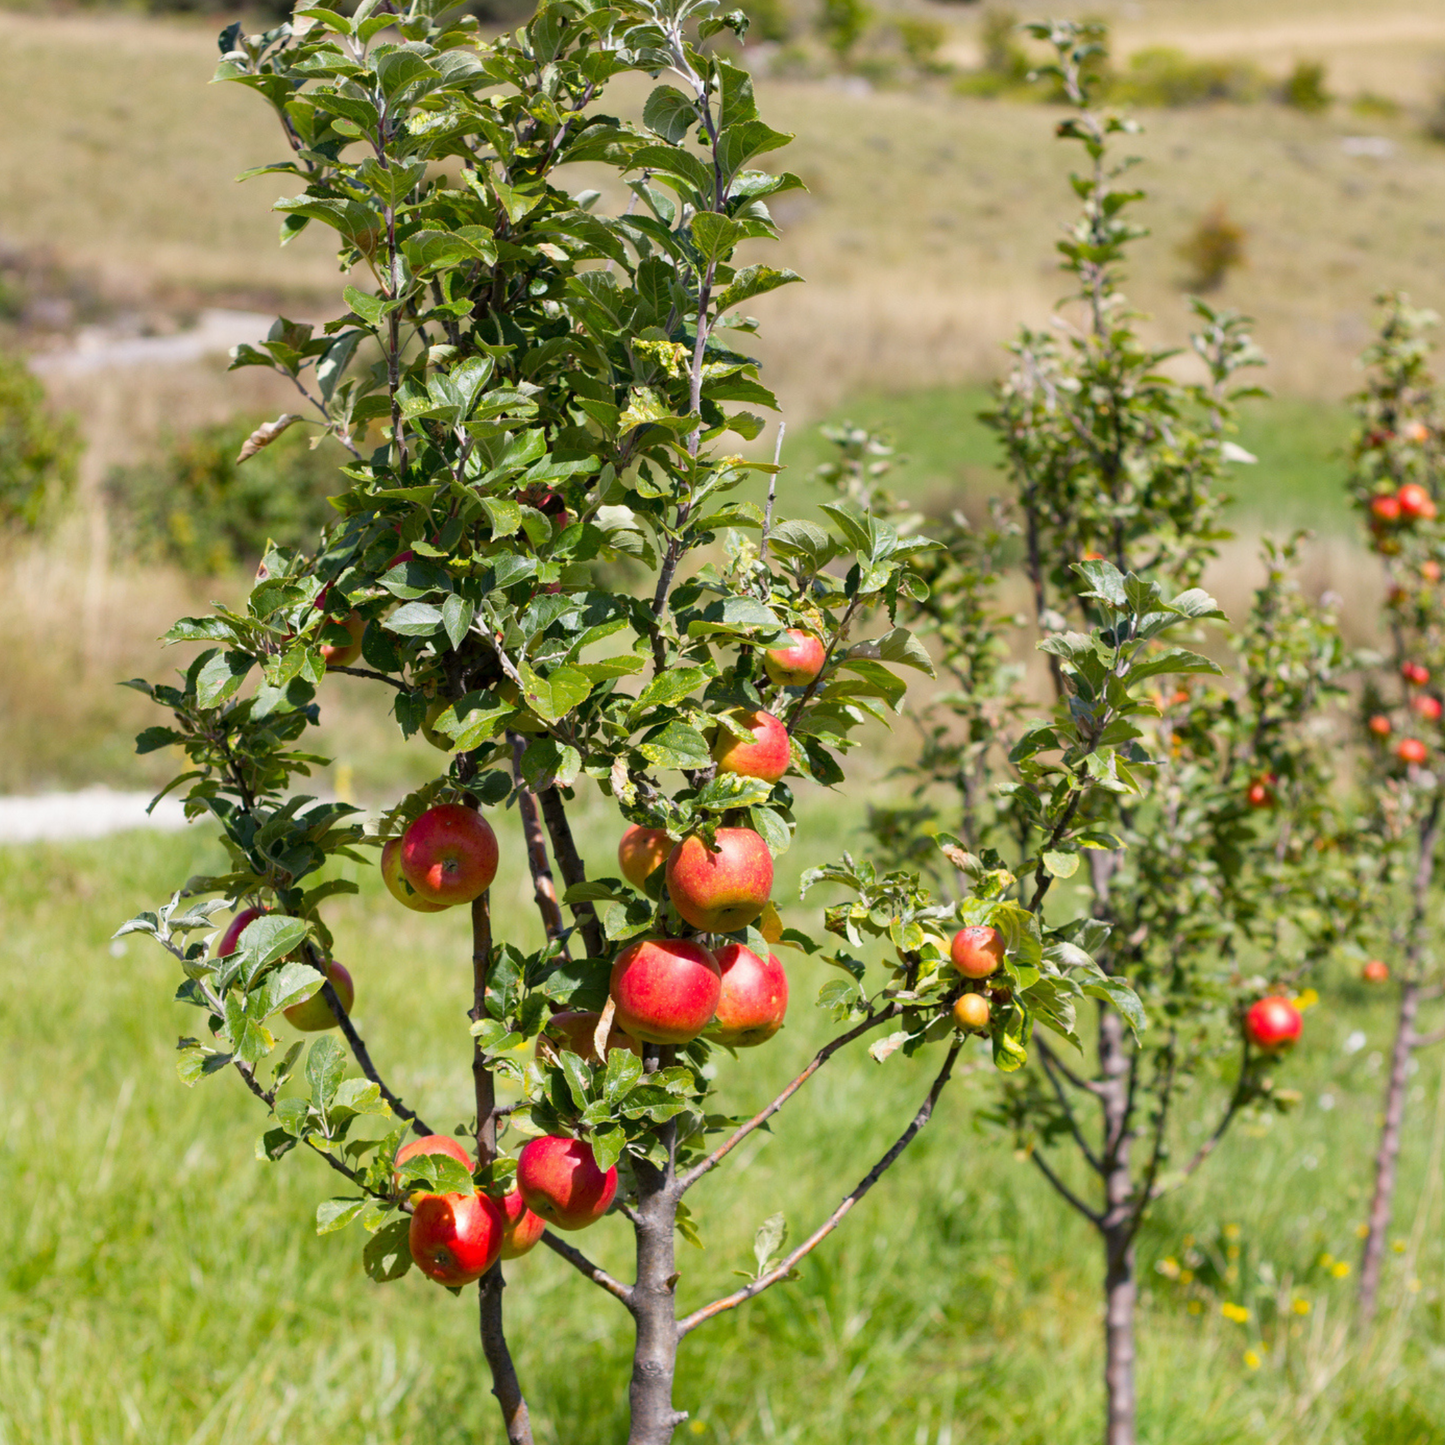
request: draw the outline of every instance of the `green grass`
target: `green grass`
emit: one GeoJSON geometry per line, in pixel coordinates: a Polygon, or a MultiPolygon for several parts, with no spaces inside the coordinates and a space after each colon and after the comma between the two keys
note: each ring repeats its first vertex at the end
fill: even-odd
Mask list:
{"type": "MultiPolygon", "coordinates": [[[[1231,485],[1235,500],[1229,511],[1230,523],[1242,530],[1304,526],[1319,532],[1353,536],[1358,528],[1346,498],[1344,452],[1352,421],[1348,407],[1296,398],[1273,398],[1246,403],[1236,441],[1259,459],[1257,465],[1235,467],[1231,485]]],[[[965,500],[976,502],[1006,489],[998,467],[1000,452],[993,432],[978,416],[992,405],[989,389],[982,386],[918,390],[894,395],[865,393],[835,409],[825,424],[851,421],[891,437],[898,455],[889,484],[932,512],[943,512],[965,500]]],[[[790,466],[790,486],[796,487],[834,448],[811,426],[786,437],[785,457],[790,466]]],[[[791,491],[790,498],[823,499],[824,489],[810,483],[808,492],[791,491]]]]}
{"type": "MultiPolygon", "coordinates": [[[[475,1341],[475,1295],[454,1299],[414,1275],[385,1288],[363,1278],[357,1234],[315,1237],[310,1220],[333,1183],[314,1160],[254,1161],[260,1111],[229,1075],[187,1091],[174,1076],[170,1045],[193,1018],[168,1001],[177,981],[167,957],[143,939],[107,944],[115,923],[220,856],[202,837],[136,835],[94,844],[0,849],[0,1034],[11,1041],[0,1064],[0,1176],[8,1182],[0,1226],[0,1440],[9,1445],[469,1442],[501,1439],[475,1341]]],[[[989,1085],[983,1070],[962,1078],[911,1152],[791,1283],[696,1333],[684,1347],[677,1399],[697,1420],[679,1438],[734,1442],[1082,1445],[1098,1438],[1098,1250],[1023,1162],[973,1124],[989,1085]]],[[[1314,1445],[1422,1445],[1439,1440],[1444,1408],[1440,1194],[1421,1207],[1441,1060],[1427,1055],[1413,1085],[1396,1235],[1419,1231],[1418,1294],[1404,1291],[1405,1259],[1390,1255],[1381,1346],[1361,1359],[1337,1338],[1353,1286],[1317,1266],[1320,1253],[1354,1259],[1390,1019],[1383,999],[1341,983],[1310,1016],[1306,1043],[1284,1071],[1307,1099],[1298,1116],[1240,1128],[1194,1187],[1164,1207],[1141,1241],[1141,1439],[1179,1445],[1292,1441],[1314,1445]],[[1250,1324],[1223,1320],[1215,1298],[1196,1316],[1154,1266],[1236,1225],[1244,1277],[1229,1293],[1258,1307],[1260,1278],[1312,1306],[1267,1352],[1250,1324]],[[1358,1028],[1369,1044],[1347,1053],[1342,1042],[1358,1028]]],[[[760,1220],[783,1209],[797,1235],[822,1216],[893,1137],[926,1088],[926,1063],[836,1060],[785,1113],[776,1135],[744,1150],[695,1200],[707,1250],[679,1252],[685,1306],[732,1286],[760,1220]]],[[[333,907],[339,954],[358,977],[357,1019],[393,1084],[439,1128],[450,1129],[469,1112],[465,920],[411,916],[384,900],[369,869],[359,898],[333,907]]],[[[509,1267],[508,1317],[539,1440],[554,1445],[614,1445],[622,1438],[630,1331],[622,1310],[543,1251],[509,1267]]],[[[771,1046],[719,1067],[728,1107],[755,1107],[797,1068],[825,1027],[809,1007],[824,969],[794,961],[791,1025],[771,1046]]],[[[533,938],[517,839],[506,835],[496,905],[500,926],[533,938]]],[[[805,807],[802,837],[846,845],[851,810],[815,797],[805,807]]],[[[614,1270],[627,1270],[625,1227],[609,1219],[585,1236],[586,1248],[614,1270]]],[[[582,836],[596,839],[602,813],[587,811],[582,836]]],[[[805,859],[787,856],[785,896],[805,859]]]]}

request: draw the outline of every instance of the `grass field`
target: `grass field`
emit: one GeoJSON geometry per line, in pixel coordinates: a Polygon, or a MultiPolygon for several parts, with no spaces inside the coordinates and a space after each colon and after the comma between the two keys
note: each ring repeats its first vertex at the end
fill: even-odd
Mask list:
{"type": "MultiPolygon", "coordinates": [[[[169,1001],[176,981],[165,955],[141,939],[108,945],[115,923],[218,855],[203,838],[138,835],[98,844],[0,849],[0,1033],[16,1042],[0,1062],[0,1168],[10,1202],[0,1219],[0,1441],[7,1445],[473,1442],[499,1438],[475,1340],[475,1296],[453,1299],[414,1275],[382,1289],[362,1276],[358,1235],[315,1237],[311,1215],[332,1182],[314,1160],[254,1161],[261,1113],[229,1075],[187,1092],[173,1074],[171,1044],[192,1019],[169,1001]]],[[[685,1345],[677,1398],[696,1415],[681,1438],[733,1442],[1080,1445],[1097,1439],[1099,1349],[1094,1242],[1055,1202],[1029,1166],[972,1123],[989,1086],[983,1070],[963,1077],[906,1158],[792,1283],[700,1331],[685,1345]]],[[[1298,1116],[1242,1126],[1193,1188],[1162,1208],[1142,1240],[1142,1439],[1160,1445],[1435,1445],[1445,1416],[1445,1248],[1440,1199],[1441,1058],[1427,1054],[1416,1078],[1383,1325],[1373,1348],[1355,1356],[1343,1335],[1352,1283],[1320,1259],[1354,1260],[1390,1019],[1355,983],[1334,982],[1308,1017],[1307,1040],[1285,1071],[1306,1097],[1298,1116]],[[1187,1256],[1188,1239],[1239,1275],[1217,1294],[1182,1288],[1159,1272],[1187,1256]],[[1219,1314],[1226,1299],[1253,1311],[1244,1325],[1219,1314]]],[[[761,1219],[782,1209],[796,1234],[818,1219],[890,1141],[927,1087],[920,1067],[844,1056],[786,1111],[776,1135],[749,1148],[696,1200],[706,1251],[681,1250],[683,1301],[729,1289],[761,1219]]],[[[366,872],[362,896],[332,908],[339,953],[358,978],[357,1020],[393,1085],[437,1127],[449,1129],[469,1113],[465,923],[402,914],[366,872]]],[[[615,1445],[623,1430],[630,1329],[621,1310],[543,1250],[509,1268],[512,1340],[539,1432],[548,1445],[615,1445]]],[[[801,1062],[826,1027],[810,1006],[825,969],[796,962],[790,1025],[773,1045],[721,1067],[730,1108],[757,1105],[801,1062]]],[[[820,837],[838,847],[863,799],[809,801],[781,897],[820,837]]],[[[509,860],[494,895],[501,927],[531,937],[524,883],[509,860]]],[[[605,1220],[585,1240],[604,1264],[626,1271],[624,1230],[605,1220]]],[[[503,859],[520,858],[519,841],[504,836],[503,859]]]]}

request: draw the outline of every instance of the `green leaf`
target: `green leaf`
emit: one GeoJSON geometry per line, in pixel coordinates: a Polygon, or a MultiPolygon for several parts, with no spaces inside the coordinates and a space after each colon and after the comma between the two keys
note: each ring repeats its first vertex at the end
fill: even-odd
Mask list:
{"type": "Polygon", "coordinates": [[[637,718],[649,707],[657,705],[670,705],[681,700],[705,685],[716,672],[716,668],[688,667],[669,668],[653,679],[641,692],[630,710],[630,718],[637,718]]]}
{"type": "Polygon", "coordinates": [[[644,105],[643,122],[651,130],[673,144],[683,141],[692,127],[698,123],[697,105],[687,96],[672,86],[662,85],[653,90],[644,105]]]}
{"type": "Polygon", "coordinates": [[[245,677],[255,663],[255,658],[238,650],[213,653],[196,674],[196,693],[198,705],[203,708],[214,708],[231,698],[239,689],[245,677]]]}
{"type": "Polygon", "coordinates": [[[310,1087],[311,1100],[315,1107],[324,1114],[337,1091],[345,1070],[346,1058],[342,1043],[329,1035],[325,1035],[312,1044],[307,1056],[306,1074],[310,1087]]]}
{"type": "Polygon", "coordinates": [[[541,793],[553,786],[570,787],[578,776],[582,763],[581,754],[573,747],[562,744],[551,738],[541,738],[530,744],[523,755],[520,766],[523,777],[534,793],[541,793]]]}
{"type": "Polygon", "coordinates": [[[754,297],[794,282],[801,282],[804,278],[790,270],[779,270],[763,265],[752,265],[738,271],[731,282],[718,297],[716,304],[718,313],[722,313],[754,297]]]}
{"type": "Polygon", "coordinates": [[[1055,878],[1066,879],[1072,877],[1077,871],[1080,861],[1078,853],[1065,852],[1056,850],[1045,850],[1040,857],[1046,871],[1055,878]]]}
{"type": "Polygon", "coordinates": [[[248,997],[248,1013],[259,1021],[309,998],[320,989],[324,981],[323,975],[309,966],[297,963],[288,963],[268,974],[260,986],[248,997]]]}
{"type": "Polygon", "coordinates": [[[338,1231],[353,1221],[366,1207],[369,1201],[365,1198],[334,1198],[320,1202],[316,1212],[316,1233],[322,1235],[338,1231]]]}
{"type": "Polygon", "coordinates": [[[738,221],[711,211],[703,211],[695,215],[691,227],[694,242],[704,259],[710,262],[716,262],[725,258],[747,234],[744,228],[738,221]]]}
{"type": "Polygon", "coordinates": [[[585,701],[591,694],[592,684],[585,674],[574,667],[564,665],[543,678],[524,661],[518,664],[518,672],[523,681],[522,695],[528,707],[545,721],[556,722],[585,701]]]}
{"type": "Polygon", "coordinates": [[[656,767],[683,770],[701,769],[709,765],[711,758],[707,740],[695,729],[677,719],[649,732],[637,749],[656,767]]]}
{"type": "Polygon", "coordinates": [[[368,1240],[363,1250],[363,1262],[367,1275],[375,1282],[388,1282],[404,1276],[413,1264],[409,1244],[409,1220],[404,1217],[384,1225],[368,1240]]]}
{"type": "Polygon", "coordinates": [[[395,611],[382,623],[386,630],[405,636],[425,637],[433,635],[443,624],[443,614],[440,609],[430,604],[418,602],[410,602],[395,611]]]}
{"type": "Polygon", "coordinates": [[[785,1214],[779,1212],[768,1217],[756,1231],[753,1248],[758,1276],[766,1274],[773,1265],[776,1257],[786,1242],[788,1230],[785,1214]]]}

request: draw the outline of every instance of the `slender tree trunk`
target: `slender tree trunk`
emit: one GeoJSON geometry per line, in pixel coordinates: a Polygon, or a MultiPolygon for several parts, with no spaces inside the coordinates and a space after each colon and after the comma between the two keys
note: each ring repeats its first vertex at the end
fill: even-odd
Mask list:
{"type": "Polygon", "coordinates": [[[1413,978],[1403,985],[1390,1069],[1385,1096],[1384,1119],[1375,1161],[1375,1183],[1362,1257],[1358,1311],[1360,1326],[1369,1326],[1376,1311],[1386,1238],[1392,1213],[1410,1059],[1416,1042],[1415,1021],[1418,1010],[1420,985],[1413,978]]]}
{"type": "MultiPolygon", "coordinates": [[[[492,1390],[501,1411],[508,1445],[533,1445],[529,1414],[505,1337],[503,1322],[503,1292],[505,1284],[500,1260],[478,1281],[480,1340],[493,1382],[492,1390]]],[[[486,1066],[480,1046],[474,1044],[473,1067],[477,1122],[476,1140],[478,1164],[488,1164],[496,1155],[495,1087],[492,1073],[486,1066]]],[[[472,903],[474,1003],[469,1015],[475,1021],[485,1016],[485,995],[492,940],[488,893],[484,893],[472,903]]]]}
{"type": "Polygon", "coordinates": [[[1137,1295],[1135,1276],[1133,1181],[1131,1177],[1132,1110],[1130,1066],[1122,1019],[1113,1011],[1101,1005],[1098,1032],[1098,1050],[1103,1093],[1101,1098],[1104,1128],[1102,1161],[1105,1208],[1100,1228],[1105,1248],[1105,1360],[1106,1418],[1105,1445],[1134,1445],[1136,1434],[1135,1347],[1135,1311],[1137,1295]]]}
{"type": "MultiPolygon", "coordinates": [[[[629,1394],[631,1422],[628,1445],[670,1445],[676,1429],[688,1416],[674,1408],[672,1395],[679,1338],[676,1315],[675,1227],[677,1206],[674,1160],[676,1127],[670,1121],[658,1130],[669,1160],[662,1170],[640,1159],[634,1166],[639,1192],[636,1231],[636,1281],[632,1289],[636,1338],[629,1394]]],[[[648,1044],[645,1055],[648,1073],[664,1065],[663,1055],[672,1052],[648,1044]]]]}

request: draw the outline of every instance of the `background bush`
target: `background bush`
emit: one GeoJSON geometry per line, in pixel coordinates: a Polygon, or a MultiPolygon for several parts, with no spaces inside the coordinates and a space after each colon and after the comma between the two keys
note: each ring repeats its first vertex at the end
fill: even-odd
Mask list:
{"type": "Polygon", "coordinates": [[[66,417],[58,417],[47,409],[43,388],[21,358],[0,354],[0,529],[34,531],[53,515],[56,508],[74,489],[81,446],[73,421],[66,417]]]}

